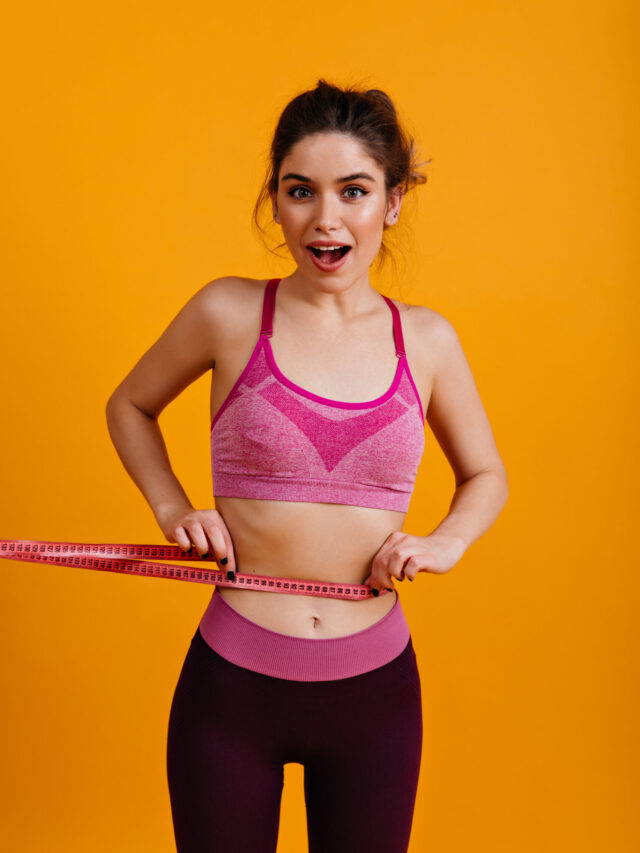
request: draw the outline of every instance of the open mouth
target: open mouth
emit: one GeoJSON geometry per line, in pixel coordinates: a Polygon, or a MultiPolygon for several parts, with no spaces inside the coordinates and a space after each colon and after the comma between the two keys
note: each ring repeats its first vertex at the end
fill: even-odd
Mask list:
{"type": "Polygon", "coordinates": [[[312,246],[308,247],[315,256],[316,258],[325,263],[334,263],[342,258],[347,254],[351,247],[346,245],[332,249],[325,249],[312,246]]]}

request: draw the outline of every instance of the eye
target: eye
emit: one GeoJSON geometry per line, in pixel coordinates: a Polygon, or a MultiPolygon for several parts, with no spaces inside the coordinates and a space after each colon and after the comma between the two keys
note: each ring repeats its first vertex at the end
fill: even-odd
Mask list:
{"type": "Polygon", "coordinates": [[[358,198],[363,197],[363,196],[368,194],[368,191],[364,190],[362,187],[356,186],[354,186],[356,185],[345,188],[345,193],[355,190],[359,191],[362,195],[358,196],[350,196],[350,198],[358,198]]]}
{"type": "MultiPolygon", "coordinates": [[[[309,192],[308,188],[301,186],[297,186],[288,191],[288,195],[298,200],[301,196],[295,194],[300,190],[305,192],[309,192]]],[[[302,198],[304,198],[307,196],[303,196],[302,198]]]]}
{"type": "MultiPolygon", "coordinates": [[[[295,199],[302,200],[310,197],[311,192],[307,187],[301,186],[296,186],[288,191],[288,195],[295,199]],[[299,195],[300,192],[309,194],[309,195],[299,195]]],[[[347,198],[355,200],[368,194],[368,192],[361,187],[353,185],[345,188],[344,193],[348,194],[347,198]]]]}

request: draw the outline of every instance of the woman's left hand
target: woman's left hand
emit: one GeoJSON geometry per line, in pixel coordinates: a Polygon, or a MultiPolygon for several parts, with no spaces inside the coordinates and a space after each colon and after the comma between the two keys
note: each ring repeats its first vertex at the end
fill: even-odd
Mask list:
{"type": "Polygon", "coordinates": [[[392,579],[413,581],[417,573],[423,571],[442,574],[448,571],[458,562],[466,548],[461,540],[435,534],[424,536],[414,536],[395,530],[387,538],[373,559],[370,574],[362,583],[375,589],[392,588],[392,579]]]}

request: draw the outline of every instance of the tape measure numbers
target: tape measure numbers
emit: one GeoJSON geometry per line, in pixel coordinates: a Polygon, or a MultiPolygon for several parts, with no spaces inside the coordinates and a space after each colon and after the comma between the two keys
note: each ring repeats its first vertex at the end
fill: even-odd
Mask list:
{"type": "MultiPolygon", "coordinates": [[[[228,580],[225,571],[193,566],[176,566],[169,563],[155,562],[145,558],[153,558],[183,561],[216,562],[213,554],[203,559],[194,547],[186,551],[175,545],[144,545],[113,543],[103,543],[97,544],[0,539],[0,559],[6,559],[39,563],[50,563],[79,568],[114,572],[149,577],[158,577],[184,581],[281,593],[354,600],[361,600],[373,597],[372,587],[360,584],[349,584],[293,578],[287,578],[236,572],[234,580],[228,580]]],[[[380,595],[386,595],[388,590],[380,589],[380,595]]]]}

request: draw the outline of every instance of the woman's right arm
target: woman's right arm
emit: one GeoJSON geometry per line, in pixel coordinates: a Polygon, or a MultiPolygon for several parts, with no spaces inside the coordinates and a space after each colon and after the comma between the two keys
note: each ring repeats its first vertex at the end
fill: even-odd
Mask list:
{"type": "Polygon", "coordinates": [[[141,358],[110,396],[106,406],[107,425],[112,441],[125,468],[144,496],[167,540],[187,550],[194,545],[201,555],[213,550],[217,559],[228,558],[227,570],[235,570],[232,542],[224,521],[216,510],[195,510],[171,467],[166,445],[158,423],[159,413],[186,387],[215,365],[215,346],[222,321],[227,279],[219,279],[208,283],[189,300],[155,343],[141,358]]]}

